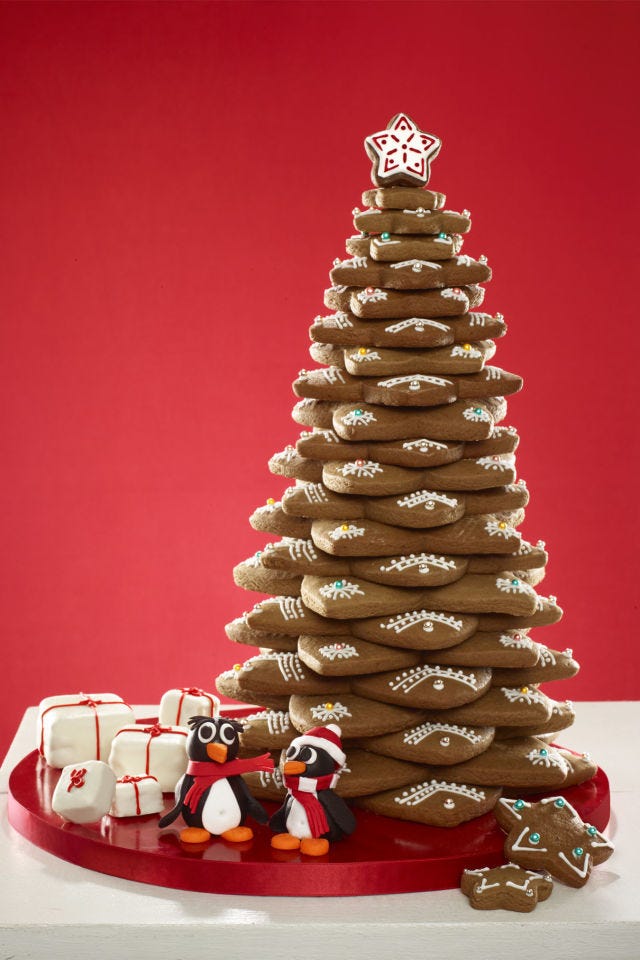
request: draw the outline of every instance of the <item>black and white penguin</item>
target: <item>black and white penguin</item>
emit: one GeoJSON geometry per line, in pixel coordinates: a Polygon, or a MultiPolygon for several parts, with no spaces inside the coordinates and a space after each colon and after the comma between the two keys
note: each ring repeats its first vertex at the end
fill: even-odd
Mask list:
{"type": "Polygon", "coordinates": [[[237,759],[240,744],[238,739],[243,726],[237,721],[223,717],[213,718],[197,716],[187,720],[191,730],[186,742],[189,763],[186,772],[176,786],[176,803],[172,810],[159,821],[159,829],[168,826],[181,814],[188,827],[181,831],[180,838],[184,843],[203,843],[215,835],[233,842],[249,841],[253,836],[253,831],[243,823],[248,815],[260,823],[267,823],[268,816],[261,804],[252,796],[241,774],[256,770],[273,770],[273,762],[269,754],[247,759],[237,759]]]}
{"type": "Polygon", "coordinates": [[[287,750],[283,768],[284,782],[288,792],[285,802],[271,818],[269,824],[275,835],[271,841],[272,847],[282,850],[299,850],[306,854],[316,856],[326,854],[330,843],[352,833],[356,826],[355,817],[342,798],[336,795],[333,790],[346,761],[341,742],[341,730],[336,724],[314,728],[294,739],[287,750]]]}

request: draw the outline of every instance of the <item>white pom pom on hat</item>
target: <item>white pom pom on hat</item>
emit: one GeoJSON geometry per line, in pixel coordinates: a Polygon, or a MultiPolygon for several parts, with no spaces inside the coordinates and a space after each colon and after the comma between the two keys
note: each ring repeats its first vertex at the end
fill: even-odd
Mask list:
{"type": "Polygon", "coordinates": [[[305,733],[297,737],[291,742],[291,746],[295,745],[300,747],[306,745],[315,747],[322,750],[330,755],[336,764],[340,767],[344,766],[346,760],[346,756],[342,749],[341,736],[341,728],[335,724],[329,724],[325,726],[312,728],[305,733]]]}

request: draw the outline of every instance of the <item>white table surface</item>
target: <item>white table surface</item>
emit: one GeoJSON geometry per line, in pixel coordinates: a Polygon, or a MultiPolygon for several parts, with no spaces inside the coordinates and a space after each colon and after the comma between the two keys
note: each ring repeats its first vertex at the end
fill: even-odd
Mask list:
{"type": "MultiPolygon", "coordinates": [[[[27,710],[0,772],[0,960],[105,960],[196,960],[200,958],[228,960],[287,958],[315,960],[434,958],[441,960],[543,960],[640,960],[640,783],[638,747],[640,703],[577,703],[577,722],[562,741],[574,749],[590,752],[608,773],[611,782],[613,815],[608,831],[617,848],[609,862],[595,869],[587,886],[577,891],[557,883],[551,897],[530,914],[473,910],[458,890],[385,896],[346,898],[262,898],[194,893],[151,886],[96,873],[63,861],[35,847],[11,828],[6,815],[9,770],[35,746],[36,708],[27,710]]],[[[156,706],[135,707],[138,717],[154,715],[156,706]]]]}

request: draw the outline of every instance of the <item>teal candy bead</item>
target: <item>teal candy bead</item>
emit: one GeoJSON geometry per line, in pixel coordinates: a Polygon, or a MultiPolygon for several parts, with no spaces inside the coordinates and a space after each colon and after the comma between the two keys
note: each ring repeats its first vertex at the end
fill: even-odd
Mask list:
{"type": "Polygon", "coordinates": [[[542,756],[544,757],[548,755],[548,751],[544,748],[541,748],[539,751],[540,756],[542,756]]]}
{"type": "Polygon", "coordinates": [[[524,807],[525,803],[522,799],[517,799],[514,804],[514,809],[519,810],[520,810],[524,807]]]}
{"type": "Polygon", "coordinates": [[[594,836],[597,834],[597,830],[594,826],[590,826],[587,828],[587,832],[589,836],[594,836]]]}
{"type": "Polygon", "coordinates": [[[438,236],[440,240],[441,239],[447,239],[448,236],[446,232],[440,232],[438,236]]]}
{"type": "Polygon", "coordinates": [[[529,838],[530,842],[534,844],[538,844],[540,841],[541,837],[539,833],[535,832],[530,834],[529,838]]]}
{"type": "Polygon", "coordinates": [[[382,240],[387,241],[390,239],[390,233],[385,231],[381,234],[381,238],[382,240]]]}
{"type": "Polygon", "coordinates": [[[359,417],[363,415],[363,410],[359,408],[358,408],[354,410],[354,415],[358,417],[359,417]]]}
{"type": "Polygon", "coordinates": [[[475,414],[479,416],[483,413],[483,409],[478,407],[474,409],[475,414]]]}
{"type": "Polygon", "coordinates": [[[572,852],[574,856],[574,857],[579,858],[583,856],[584,852],[583,848],[578,846],[578,847],[574,848],[572,852]]]}
{"type": "Polygon", "coordinates": [[[338,580],[334,582],[334,586],[336,589],[340,589],[344,586],[344,582],[342,580],[338,580]]]}
{"type": "Polygon", "coordinates": [[[554,801],[554,805],[559,808],[560,808],[564,807],[565,803],[565,802],[564,798],[559,797],[554,801]]]}
{"type": "MultiPolygon", "coordinates": [[[[517,578],[513,578],[511,581],[512,585],[516,586],[519,585],[519,581],[520,582],[517,578]]],[[[540,752],[542,755],[546,755],[546,750],[544,754],[543,754],[542,749],[540,752]]]]}

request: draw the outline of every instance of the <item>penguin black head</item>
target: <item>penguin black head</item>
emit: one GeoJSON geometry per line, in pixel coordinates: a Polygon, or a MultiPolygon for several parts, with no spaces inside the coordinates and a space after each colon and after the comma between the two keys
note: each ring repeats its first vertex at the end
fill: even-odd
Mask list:
{"type": "Polygon", "coordinates": [[[287,775],[301,776],[315,778],[335,772],[336,765],[334,760],[327,751],[317,746],[293,742],[286,751],[283,772],[287,775]]]}
{"type": "Polygon", "coordinates": [[[240,747],[239,734],[242,730],[242,726],[238,721],[222,717],[212,718],[200,716],[195,716],[188,719],[188,724],[191,729],[187,739],[186,748],[189,759],[196,761],[210,761],[222,763],[236,758],[240,747]]]}

